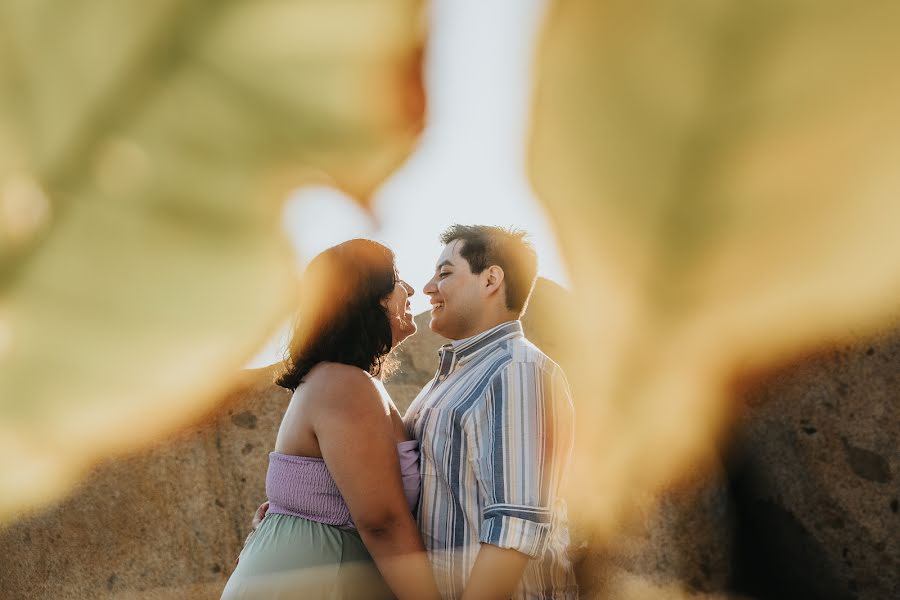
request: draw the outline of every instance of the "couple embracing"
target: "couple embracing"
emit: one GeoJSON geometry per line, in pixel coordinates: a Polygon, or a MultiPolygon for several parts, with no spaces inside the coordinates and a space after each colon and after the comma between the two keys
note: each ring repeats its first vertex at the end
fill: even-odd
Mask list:
{"type": "Polygon", "coordinates": [[[438,370],[402,418],[380,380],[392,367],[391,350],[417,329],[407,300],[415,291],[397,274],[392,251],[374,241],[352,240],[328,249],[309,263],[306,280],[323,286],[316,299],[300,307],[286,369],[277,384],[294,391],[270,455],[266,484],[269,507],[261,524],[245,545],[222,599],[268,598],[370,599],[576,599],[577,589],[569,557],[565,502],[558,496],[572,450],[573,410],[564,372],[524,337],[520,320],[536,278],[536,255],[522,233],[495,227],[454,225],[440,237],[444,247],[424,291],[432,301],[430,329],[452,341],[441,348],[438,370]]]}

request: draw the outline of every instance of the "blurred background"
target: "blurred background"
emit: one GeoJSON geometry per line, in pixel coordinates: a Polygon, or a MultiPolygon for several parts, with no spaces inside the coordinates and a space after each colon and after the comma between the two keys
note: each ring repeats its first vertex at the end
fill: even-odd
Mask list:
{"type": "MultiPolygon", "coordinates": [[[[764,598],[885,599],[900,595],[900,407],[900,170],[899,6],[892,2],[774,0],[757,2],[591,1],[247,0],[232,3],[0,0],[0,544],[0,594],[5,598],[217,598],[264,493],[265,466],[288,395],[271,383],[305,261],[326,246],[356,235],[382,240],[396,251],[401,275],[416,288],[415,313],[426,305],[421,289],[439,252],[438,233],[451,222],[512,225],[530,230],[541,257],[541,276],[524,321],[526,334],[566,370],[577,406],[576,450],[567,496],[583,598],[764,598]]],[[[437,338],[419,315],[419,333],[400,347],[401,370],[387,385],[401,411],[433,373],[437,338]]]]}
{"type": "MultiPolygon", "coordinates": [[[[528,231],[539,256],[539,275],[566,286],[568,281],[554,231],[528,182],[526,171],[526,139],[530,94],[533,83],[531,63],[546,3],[540,0],[484,2],[467,1],[432,3],[424,76],[428,95],[427,122],[418,145],[407,161],[376,191],[368,209],[334,188],[309,186],[291,195],[284,207],[284,227],[297,254],[299,267],[323,249],[355,236],[376,239],[394,250],[401,276],[417,290],[411,301],[415,314],[428,310],[428,297],[421,292],[426,281],[431,278],[440,248],[438,234],[454,223],[479,223],[516,227],[528,231]]],[[[260,368],[282,358],[289,327],[285,326],[247,366],[260,368]]]]}

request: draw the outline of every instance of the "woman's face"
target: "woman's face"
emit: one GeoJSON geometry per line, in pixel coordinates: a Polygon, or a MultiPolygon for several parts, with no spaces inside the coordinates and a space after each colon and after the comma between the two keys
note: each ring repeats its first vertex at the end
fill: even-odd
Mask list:
{"type": "Polygon", "coordinates": [[[392,348],[396,346],[405,339],[417,331],[408,298],[414,294],[413,288],[407,283],[397,277],[394,289],[383,302],[388,313],[392,334],[392,348]]]}

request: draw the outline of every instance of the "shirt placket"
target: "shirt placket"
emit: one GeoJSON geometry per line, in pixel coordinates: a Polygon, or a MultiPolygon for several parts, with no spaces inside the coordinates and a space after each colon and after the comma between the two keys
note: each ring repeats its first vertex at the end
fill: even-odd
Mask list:
{"type": "Polygon", "coordinates": [[[433,384],[429,390],[429,394],[440,384],[446,380],[453,368],[454,364],[455,353],[452,347],[443,347],[440,351],[440,356],[438,369],[434,378],[433,384]]]}

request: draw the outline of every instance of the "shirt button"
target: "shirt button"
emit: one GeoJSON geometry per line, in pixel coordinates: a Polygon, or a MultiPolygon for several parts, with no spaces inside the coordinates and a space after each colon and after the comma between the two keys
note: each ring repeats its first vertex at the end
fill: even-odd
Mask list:
{"type": "Polygon", "coordinates": [[[440,381],[446,380],[447,376],[446,374],[443,374],[438,377],[439,382],[440,381]]]}

